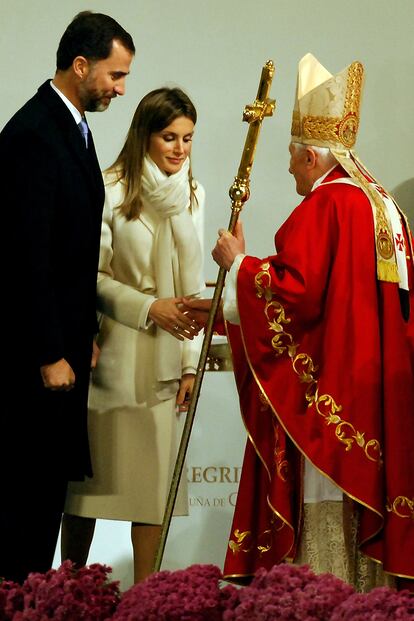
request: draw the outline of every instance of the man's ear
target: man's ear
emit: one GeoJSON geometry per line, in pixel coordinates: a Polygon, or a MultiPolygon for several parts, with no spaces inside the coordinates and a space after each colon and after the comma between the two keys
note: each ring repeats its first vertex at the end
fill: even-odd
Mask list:
{"type": "Polygon", "coordinates": [[[88,75],[90,66],[88,61],[85,57],[81,56],[77,56],[73,61],[72,66],[74,72],[77,77],[82,80],[88,75]]]}
{"type": "Polygon", "coordinates": [[[314,150],[307,146],[306,151],[306,162],[307,168],[311,170],[314,169],[317,163],[317,156],[314,150]]]}

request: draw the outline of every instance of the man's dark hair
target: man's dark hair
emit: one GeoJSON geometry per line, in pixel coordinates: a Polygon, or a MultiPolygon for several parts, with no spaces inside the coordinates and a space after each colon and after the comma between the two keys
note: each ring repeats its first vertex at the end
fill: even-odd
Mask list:
{"type": "Polygon", "coordinates": [[[119,23],[109,16],[99,13],[94,13],[91,11],[84,11],[75,16],[75,17],[69,25],[61,38],[57,52],[57,70],[65,70],[70,67],[74,59],[78,56],[83,56],[89,60],[96,61],[108,58],[111,52],[114,39],[118,41],[134,55],[135,49],[131,35],[122,28],[119,23]]]}

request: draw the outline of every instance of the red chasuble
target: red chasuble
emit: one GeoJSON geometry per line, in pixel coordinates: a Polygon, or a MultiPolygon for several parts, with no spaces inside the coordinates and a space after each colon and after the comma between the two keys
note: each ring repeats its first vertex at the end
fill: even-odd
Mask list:
{"type": "Polygon", "coordinates": [[[227,577],[251,576],[261,566],[268,568],[286,559],[294,559],[300,531],[303,500],[303,456],[360,506],[360,548],[366,555],[382,563],[385,571],[401,576],[414,578],[414,313],[412,240],[408,231],[405,239],[410,289],[409,298],[411,310],[408,321],[403,316],[398,285],[377,281],[373,216],[369,201],[359,188],[349,184],[328,182],[346,175],[338,166],[294,211],[275,235],[276,255],[263,259],[247,256],[239,268],[237,289],[240,327],[227,324],[241,406],[248,437],[239,490],[224,571],[227,577]]]}

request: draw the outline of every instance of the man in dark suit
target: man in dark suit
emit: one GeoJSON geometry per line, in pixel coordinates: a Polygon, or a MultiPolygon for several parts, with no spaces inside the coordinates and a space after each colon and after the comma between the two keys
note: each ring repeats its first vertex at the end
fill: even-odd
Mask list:
{"type": "Polygon", "coordinates": [[[97,361],[92,339],[97,330],[95,296],[104,188],[91,134],[84,118],[85,111],[104,111],[115,96],[124,94],[126,78],[135,50],[131,36],[111,17],[87,11],[77,15],[62,36],[57,53],[57,69],[54,79],[43,84],[38,91],[7,123],[0,135],[1,198],[3,231],[2,238],[4,290],[3,319],[3,402],[0,431],[0,576],[22,582],[30,571],[46,571],[52,565],[68,479],[80,479],[91,473],[87,434],[87,399],[90,368],[97,361]]]}

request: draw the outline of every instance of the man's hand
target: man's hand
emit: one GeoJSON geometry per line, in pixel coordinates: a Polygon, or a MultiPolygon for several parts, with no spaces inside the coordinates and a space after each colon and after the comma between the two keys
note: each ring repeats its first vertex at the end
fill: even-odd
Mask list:
{"type": "Polygon", "coordinates": [[[228,271],[231,267],[237,254],[245,254],[245,243],[242,224],[240,220],[236,224],[234,230],[234,234],[232,234],[228,231],[224,229],[219,229],[218,233],[219,235],[216,245],[212,251],[213,258],[219,266],[224,268],[228,271]]]}
{"type": "Polygon", "coordinates": [[[40,371],[45,388],[55,391],[69,391],[74,387],[75,381],[75,375],[72,368],[66,360],[63,358],[54,363],[41,366],[40,371]]]}
{"type": "Polygon", "coordinates": [[[149,318],[160,327],[168,332],[176,338],[182,341],[186,338],[192,340],[198,333],[200,328],[193,319],[191,319],[183,309],[183,298],[162,298],[153,302],[150,307],[148,314],[149,318]]]}

